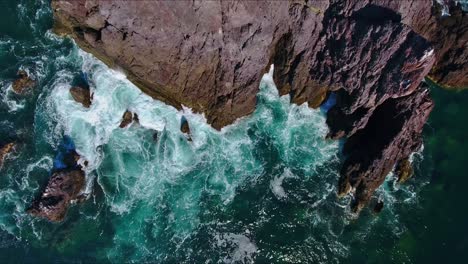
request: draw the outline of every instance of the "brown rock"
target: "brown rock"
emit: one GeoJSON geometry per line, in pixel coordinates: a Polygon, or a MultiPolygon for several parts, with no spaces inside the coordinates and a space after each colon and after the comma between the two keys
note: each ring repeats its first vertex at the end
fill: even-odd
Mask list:
{"type": "Polygon", "coordinates": [[[70,88],[70,93],[75,101],[82,104],[84,107],[89,108],[91,104],[91,96],[90,91],[89,89],[77,86],[70,88]]]}
{"type": "Polygon", "coordinates": [[[413,168],[409,158],[404,158],[398,162],[395,168],[395,174],[397,178],[398,183],[403,183],[407,181],[413,174],[413,168]]]}
{"type": "MultiPolygon", "coordinates": [[[[306,102],[316,108],[324,99],[327,92],[336,91],[338,103],[327,113],[327,123],[330,129],[329,138],[349,137],[345,148],[349,156],[343,167],[338,193],[342,195],[352,189],[356,189],[354,206],[357,210],[366,202],[398,160],[407,156],[419,146],[422,127],[432,107],[432,102],[420,83],[436,63],[431,76],[444,82],[457,79],[453,84],[466,83],[466,14],[453,13],[454,18],[439,20],[431,1],[409,0],[405,1],[383,0],[313,1],[207,1],[187,3],[183,1],[76,1],[68,2],[52,0],[56,24],[61,32],[67,31],[81,47],[95,55],[109,65],[117,65],[127,73],[128,78],[149,95],[180,108],[182,104],[206,115],[209,123],[218,129],[242,116],[252,113],[255,107],[261,76],[271,64],[275,64],[274,79],[280,94],[290,94],[292,101],[299,104],[306,102]]],[[[182,122],[181,131],[189,135],[189,125],[182,122]]]]}
{"type": "Polygon", "coordinates": [[[31,89],[35,86],[36,82],[28,76],[27,72],[22,70],[19,70],[17,74],[17,79],[13,82],[12,87],[14,92],[21,95],[25,94],[31,91],[31,89]]]}
{"type": "Polygon", "coordinates": [[[16,146],[16,143],[13,142],[11,143],[6,144],[1,147],[0,148],[0,169],[2,168],[4,161],[7,155],[14,151],[16,146]]]}
{"type": "Polygon", "coordinates": [[[413,19],[410,25],[414,30],[428,40],[434,47],[436,62],[429,75],[432,80],[442,86],[449,88],[468,88],[468,50],[467,46],[468,40],[468,13],[462,10],[461,5],[454,1],[446,1],[449,9],[450,16],[442,16],[441,12],[442,8],[435,0],[431,9],[431,13],[422,19],[413,19]]]}
{"type": "Polygon", "coordinates": [[[428,90],[423,86],[415,92],[407,96],[388,100],[376,109],[373,113],[365,127],[349,137],[345,144],[343,152],[347,157],[341,171],[340,188],[339,193],[348,191],[341,188],[348,185],[355,189],[355,199],[352,206],[355,211],[359,211],[369,200],[374,192],[384,181],[386,177],[393,168],[397,161],[401,160],[420,148],[422,142],[421,133],[424,125],[428,118],[433,107],[433,103],[429,96],[428,90]]]}
{"type": "Polygon", "coordinates": [[[123,115],[121,123],[119,127],[121,128],[125,128],[127,126],[131,123],[132,123],[133,118],[133,114],[129,111],[127,110],[123,115]]]}
{"type": "Polygon", "coordinates": [[[46,188],[42,193],[40,197],[33,201],[32,205],[27,211],[29,214],[47,219],[54,222],[58,222],[63,220],[72,201],[77,199],[80,192],[85,187],[85,173],[81,170],[66,170],[62,171],[56,172],[50,178],[46,188]]]}

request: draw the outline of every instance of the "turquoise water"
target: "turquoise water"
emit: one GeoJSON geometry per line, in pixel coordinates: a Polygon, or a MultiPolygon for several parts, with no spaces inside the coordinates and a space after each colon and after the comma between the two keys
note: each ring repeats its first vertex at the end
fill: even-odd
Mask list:
{"type": "Polygon", "coordinates": [[[48,1],[10,1],[0,3],[0,143],[14,140],[21,143],[19,151],[7,160],[0,173],[0,262],[88,262],[111,263],[132,262],[170,263],[321,263],[354,262],[358,263],[415,262],[440,256],[446,259],[454,252],[461,256],[467,240],[454,238],[464,234],[446,236],[444,230],[455,229],[436,215],[452,216],[460,225],[466,211],[461,203],[456,213],[449,210],[449,204],[458,202],[461,194],[451,194],[443,207],[435,206],[444,198],[446,184],[457,190],[458,171],[449,169],[467,162],[462,153],[458,158],[436,158],[443,153],[452,153],[443,143],[455,140],[465,142],[454,118],[442,121],[441,115],[457,115],[468,100],[466,93],[456,94],[435,90],[436,102],[451,109],[447,114],[437,105],[428,127],[426,148],[413,155],[417,175],[404,186],[396,185],[391,177],[375,194],[386,202],[385,209],[377,216],[365,209],[358,218],[349,211],[349,197],[339,200],[335,196],[340,164],[339,142],[324,140],[327,130],[324,111],[289,104],[288,96],[280,97],[269,74],[265,75],[260,86],[257,108],[254,113],[219,131],[212,129],[203,116],[185,108],[179,111],[142,93],[119,72],[108,68],[91,55],[79,50],[71,40],[58,38],[51,33],[52,16],[48,1]],[[72,206],[63,222],[55,224],[26,215],[25,210],[47,181],[65,136],[72,140],[78,153],[90,163],[86,169],[88,201],[72,206]],[[33,93],[27,96],[18,96],[12,93],[11,84],[19,67],[27,71],[39,82],[33,93]],[[91,108],[85,109],[70,97],[69,87],[86,79],[95,95],[91,108]],[[140,122],[124,129],[118,127],[123,113],[128,109],[138,114],[140,122]],[[193,141],[189,142],[179,129],[182,116],[190,123],[193,141]],[[442,242],[457,249],[438,255],[435,249],[442,242]],[[433,179],[434,171],[438,171],[438,181],[433,179]],[[158,141],[152,138],[157,131],[158,141]],[[438,133],[441,127],[447,133],[438,133]]]}

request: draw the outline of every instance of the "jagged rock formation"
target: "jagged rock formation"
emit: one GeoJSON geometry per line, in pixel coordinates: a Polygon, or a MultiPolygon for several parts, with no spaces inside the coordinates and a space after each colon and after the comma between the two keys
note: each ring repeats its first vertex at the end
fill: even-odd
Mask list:
{"type": "Polygon", "coordinates": [[[403,183],[407,181],[413,174],[414,173],[411,161],[410,162],[409,158],[405,158],[397,162],[395,169],[395,174],[397,178],[398,183],[403,183]]]}
{"type": "Polygon", "coordinates": [[[468,14],[462,10],[461,5],[457,5],[454,1],[446,1],[448,4],[450,16],[441,16],[441,5],[433,5],[431,15],[420,19],[413,19],[411,25],[416,32],[431,42],[435,49],[436,62],[429,75],[433,81],[447,88],[468,88],[468,14]]]}
{"type": "Polygon", "coordinates": [[[36,84],[36,82],[30,77],[29,76],[27,72],[23,70],[19,70],[17,74],[17,79],[13,82],[12,87],[14,92],[18,94],[23,95],[29,92],[36,84]]]}
{"type": "Polygon", "coordinates": [[[75,101],[82,104],[84,107],[89,108],[91,104],[91,97],[90,90],[86,88],[77,86],[70,88],[70,93],[75,101]]]}
{"type": "Polygon", "coordinates": [[[132,112],[131,112],[127,110],[123,115],[122,118],[122,120],[119,126],[120,128],[124,128],[130,124],[133,120],[133,116],[132,112]]]}
{"type": "Polygon", "coordinates": [[[349,137],[344,147],[344,154],[348,156],[343,166],[339,186],[339,194],[347,193],[351,188],[355,189],[355,200],[353,204],[353,208],[358,211],[369,201],[375,189],[381,185],[385,179],[385,176],[390,172],[398,161],[420,148],[422,143],[421,133],[424,125],[433,107],[433,103],[426,89],[418,89],[417,91],[407,96],[387,100],[375,110],[373,114],[367,123],[365,128],[358,131],[349,137]]]}
{"type": "MultiPolygon", "coordinates": [[[[111,66],[115,64],[122,68],[131,80],[149,95],[178,107],[182,104],[206,114],[208,120],[216,129],[231,123],[236,119],[253,112],[261,76],[271,63],[275,64],[274,79],[281,94],[290,94],[292,102],[300,104],[306,102],[312,107],[318,107],[331,91],[336,92],[337,103],[328,113],[327,123],[330,128],[329,138],[349,137],[344,150],[348,156],[343,168],[339,187],[341,195],[355,189],[354,208],[358,210],[368,201],[373,192],[383,181],[396,162],[406,157],[420,146],[420,132],[433,105],[425,89],[419,86],[421,81],[436,64],[431,74],[437,81],[452,85],[450,75],[464,73],[466,60],[466,30],[457,24],[440,22],[437,6],[433,7],[432,1],[409,0],[287,1],[101,1],[54,1],[52,3],[56,22],[55,32],[71,35],[82,48],[91,52],[111,66]],[[436,21],[426,28],[425,22],[436,21]],[[456,42],[445,41],[446,35],[456,42]]],[[[466,73],[455,84],[466,85],[466,73]]],[[[455,15],[465,25],[465,14],[455,15]]]]}
{"type": "MultiPolygon", "coordinates": [[[[86,199],[86,195],[80,195],[81,190],[85,187],[85,174],[82,169],[82,165],[78,164],[81,156],[70,146],[66,146],[66,148],[60,151],[54,161],[54,167],[53,172],[46,186],[39,196],[32,202],[31,207],[27,209],[27,213],[36,216],[44,218],[50,221],[57,222],[62,221],[65,217],[69,207],[74,202],[80,202],[86,199]]],[[[84,166],[86,166],[88,162],[84,161],[84,166]]]]}
{"type": "Polygon", "coordinates": [[[79,169],[75,169],[73,170],[64,170],[56,172],[50,178],[46,188],[38,199],[34,200],[31,207],[26,211],[32,215],[42,217],[55,222],[62,221],[64,218],[72,201],[77,199],[79,194],[85,183],[85,175],[83,171],[79,169]]]}

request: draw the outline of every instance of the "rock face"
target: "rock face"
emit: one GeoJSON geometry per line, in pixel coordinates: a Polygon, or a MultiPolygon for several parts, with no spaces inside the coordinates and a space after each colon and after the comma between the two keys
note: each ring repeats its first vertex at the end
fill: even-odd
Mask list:
{"type": "MultiPolygon", "coordinates": [[[[47,185],[41,193],[32,203],[30,207],[27,211],[29,214],[47,219],[50,221],[57,222],[62,221],[66,215],[69,207],[73,201],[81,202],[87,197],[79,194],[85,185],[85,174],[80,164],[78,164],[80,156],[75,150],[72,141],[67,137],[62,144],[57,155],[54,160],[54,167],[52,175],[49,179],[47,185]]],[[[87,162],[85,160],[84,165],[86,166],[87,162]]]]}
{"type": "Polygon", "coordinates": [[[348,157],[343,166],[339,188],[341,194],[355,190],[354,209],[359,210],[367,202],[375,189],[381,184],[396,162],[406,157],[420,145],[420,133],[433,105],[425,88],[420,86],[421,81],[430,71],[436,81],[458,85],[466,85],[466,74],[462,74],[455,83],[450,83],[450,75],[464,73],[466,60],[466,14],[453,14],[457,23],[440,22],[437,5],[429,1],[412,0],[396,1],[390,0],[306,1],[178,1],[60,1],[52,0],[56,22],[55,31],[71,35],[79,45],[111,66],[117,65],[127,73],[128,78],[149,95],[178,107],[182,104],[205,114],[209,122],[218,129],[240,117],[249,114],[254,110],[261,77],[270,64],[275,64],[274,80],[281,94],[289,94],[293,102],[299,104],[306,102],[312,107],[318,107],[331,91],[335,93],[337,101],[328,113],[327,122],[330,128],[329,139],[348,138],[345,148],[348,157]]]}
{"type": "Polygon", "coordinates": [[[91,104],[91,96],[90,91],[89,89],[77,86],[70,88],[70,93],[75,101],[82,104],[84,107],[89,108],[91,104]]]}
{"type": "Polygon", "coordinates": [[[53,173],[45,189],[39,198],[35,200],[27,211],[29,213],[33,215],[45,218],[51,221],[58,222],[63,220],[72,201],[77,199],[79,194],[85,183],[85,175],[83,171],[79,169],[72,170],[64,170],[53,173]]]}
{"type": "Polygon", "coordinates": [[[355,199],[352,206],[358,212],[370,199],[375,189],[383,183],[387,174],[391,171],[397,162],[420,148],[422,143],[421,133],[424,125],[433,107],[433,103],[426,89],[418,89],[417,91],[407,96],[388,100],[375,110],[373,114],[369,119],[365,128],[358,131],[348,138],[344,147],[344,154],[348,157],[342,168],[341,178],[339,184],[339,194],[349,193],[350,188],[355,189],[355,199]]]}
{"type": "Polygon", "coordinates": [[[19,70],[17,74],[17,79],[13,82],[12,87],[14,92],[21,95],[28,93],[35,86],[36,82],[28,76],[27,72],[23,70],[19,70]]]}
{"type": "Polygon", "coordinates": [[[16,144],[13,142],[6,144],[1,147],[0,148],[0,169],[2,168],[4,160],[8,154],[14,151],[16,144]]]}
{"type": "Polygon", "coordinates": [[[454,1],[446,1],[448,5],[450,16],[441,16],[441,5],[433,5],[431,15],[422,19],[414,19],[411,24],[413,29],[422,36],[431,42],[435,49],[436,62],[429,75],[432,80],[441,85],[448,88],[468,88],[468,13],[462,10],[461,5],[457,5],[454,1]]]}

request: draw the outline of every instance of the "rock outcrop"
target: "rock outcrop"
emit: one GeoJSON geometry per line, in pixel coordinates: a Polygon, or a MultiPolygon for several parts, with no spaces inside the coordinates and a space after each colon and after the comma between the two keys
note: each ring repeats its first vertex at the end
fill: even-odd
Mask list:
{"type": "Polygon", "coordinates": [[[12,142],[10,143],[8,143],[0,147],[0,169],[2,168],[4,161],[7,155],[14,151],[15,147],[16,147],[16,143],[12,142]]]}
{"type": "Polygon", "coordinates": [[[75,87],[70,88],[70,93],[75,101],[82,104],[84,107],[89,108],[91,104],[91,94],[89,89],[87,88],[82,87],[78,86],[73,86],[75,87]]]}
{"type": "Polygon", "coordinates": [[[27,211],[29,214],[47,219],[54,222],[58,222],[63,220],[72,201],[76,200],[85,184],[85,175],[83,171],[79,169],[72,170],[62,170],[54,173],[49,180],[47,186],[38,199],[34,200],[31,206],[27,211]]]}
{"type": "Polygon", "coordinates": [[[339,194],[344,194],[348,192],[352,189],[355,190],[353,206],[354,210],[359,211],[370,199],[375,189],[381,185],[384,181],[386,176],[391,172],[397,162],[420,148],[422,143],[421,132],[433,107],[433,103],[429,96],[428,90],[422,88],[407,96],[398,98],[389,99],[376,109],[372,115],[364,128],[358,131],[348,138],[344,146],[344,153],[347,157],[342,169],[341,178],[339,184],[339,194]]]}
{"type": "Polygon", "coordinates": [[[407,181],[413,174],[414,173],[412,165],[410,160],[408,159],[410,158],[405,158],[397,162],[395,169],[395,174],[397,178],[398,183],[403,183],[407,181]]]}
{"type": "Polygon", "coordinates": [[[36,85],[36,81],[35,81],[30,77],[29,76],[27,72],[23,70],[19,70],[17,74],[17,79],[13,82],[12,87],[14,92],[18,94],[23,95],[31,91],[32,88],[36,85]]]}
{"type": "Polygon", "coordinates": [[[119,126],[120,128],[124,128],[130,124],[131,122],[132,124],[133,118],[133,114],[129,111],[128,110],[123,114],[122,119],[122,120],[119,126]]]}
{"type": "MultiPolygon", "coordinates": [[[[209,123],[218,129],[254,111],[260,78],[271,63],[275,65],[274,80],[281,94],[290,94],[292,102],[299,104],[306,102],[312,107],[318,107],[331,91],[336,95],[336,104],[328,111],[327,123],[330,129],[329,139],[348,138],[345,148],[347,159],[343,166],[339,189],[341,194],[355,189],[354,209],[359,210],[367,202],[375,189],[381,184],[396,162],[406,157],[420,145],[420,132],[433,105],[425,88],[420,87],[421,80],[430,72],[435,80],[449,85],[466,83],[466,74],[453,84],[449,75],[463,73],[466,69],[466,30],[457,23],[440,22],[437,4],[430,1],[411,0],[285,1],[159,1],[64,1],[52,0],[57,32],[71,35],[83,49],[91,52],[111,66],[117,65],[127,73],[128,78],[149,95],[178,107],[182,104],[205,114],[209,123]],[[427,27],[423,26],[427,21],[436,21],[427,27]],[[455,41],[445,40],[446,35],[455,41]]],[[[465,14],[454,13],[455,20],[466,24],[465,14]]]]}
{"type": "Polygon", "coordinates": [[[122,117],[122,120],[119,126],[120,128],[124,128],[126,127],[133,122],[137,123],[137,124],[139,123],[139,119],[138,115],[133,113],[128,110],[125,111],[122,117]]]}
{"type": "MultiPolygon", "coordinates": [[[[53,222],[61,222],[65,217],[68,209],[73,202],[80,202],[87,198],[85,195],[80,194],[85,185],[85,174],[81,166],[78,162],[81,157],[74,149],[74,145],[70,138],[65,137],[54,160],[54,168],[46,186],[39,196],[32,203],[30,207],[26,210],[30,215],[41,217],[53,222]]],[[[84,165],[86,166],[87,162],[85,160],[84,165]]]]}
{"type": "Polygon", "coordinates": [[[428,40],[434,46],[435,52],[436,62],[429,75],[433,81],[447,88],[468,88],[468,13],[463,11],[461,5],[453,1],[446,1],[450,15],[441,16],[441,6],[437,4],[433,5],[430,15],[426,16],[421,19],[416,18],[412,20],[411,26],[413,30],[428,40]]]}

